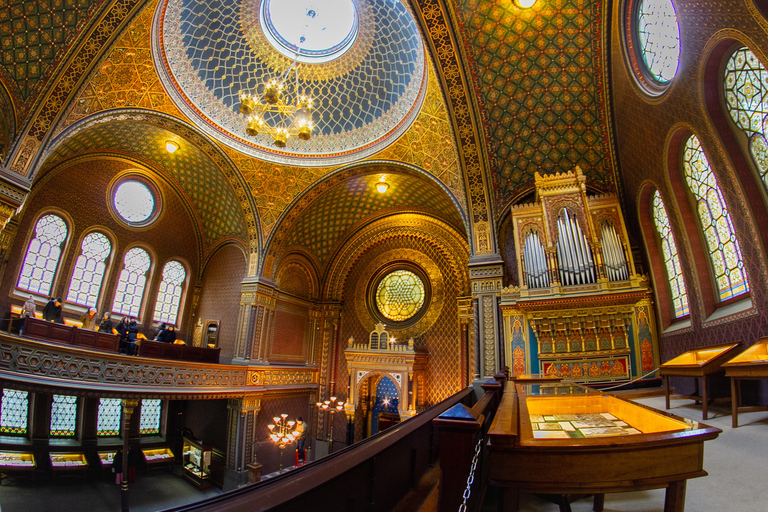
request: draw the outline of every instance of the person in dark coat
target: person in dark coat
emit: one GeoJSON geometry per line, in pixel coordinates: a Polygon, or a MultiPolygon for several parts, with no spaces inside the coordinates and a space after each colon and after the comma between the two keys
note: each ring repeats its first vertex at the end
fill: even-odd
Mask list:
{"type": "Polygon", "coordinates": [[[128,471],[128,482],[135,482],[136,474],[136,468],[139,462],[139,449],[134,446],[130,446],[127,457],[128,471]]]}
{"type": "Polygon", "coordinates": [[[153,340],[155,340],[159,341],[160,337],[161,334],[166,330],[167,326],[165,323],[161,323],[159,327],[155,330],[153,340]]]}
{"type": "Polygon", "coordinates": [[[115,483],[119,485],[122,481],[123,473],[122,475],[123,467],[123,453],[122,448],[118,448],[113,460],[112,466],[112,470],[115,475],[115,483]]]}
{"type": "Polygon", "coordinates": [[[113,328],[113,324],[109,312],[105,312],[101,321],[99,325],[98,332],[112,333],[113,328]]]}
{"type": "Polygon", "coordinates": [[[115,328],[120,336],[119,347],[119,353],[125,353],[127,349],[128,322],[129,317],[126,316],[119,322],[115,328]]]}
{"type": "Polygon", "coordinates": [[[55,299],[51,298],[47,305],[43,308],[43,316],[44,320],[49,321],[56,323],[64,323],[62,315],[62,305],[61,298],[57,298],[55,299]]]}
{"type": "Polygon", "coordinates": [[[127,337],[126,341],[127,355],[134,355],[135,343],[136,343],[139,327],[137,322],[135,318],[131,318],[127,325],[127,337]]]}
{"type": "Polygon", "coordinates": [[[158,340],[159,342],[168,343],[173,343],[176,339],[176,333],[174,325],[170,325],[159,335],[158,340]]]}

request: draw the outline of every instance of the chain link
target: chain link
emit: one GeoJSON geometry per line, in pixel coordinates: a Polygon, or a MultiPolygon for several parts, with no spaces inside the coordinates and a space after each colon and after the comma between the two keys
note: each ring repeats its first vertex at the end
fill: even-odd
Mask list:
{"type": "Polygon", "coordinates": [[[481,436],[478,440],[467,480],[467,485],[463,493],[463,501],[459,508],[459,512],[467,512],[467,502],[471,495],[471,487],[474,482],[474,475],[482,448],[483,437],[481,436]]]}

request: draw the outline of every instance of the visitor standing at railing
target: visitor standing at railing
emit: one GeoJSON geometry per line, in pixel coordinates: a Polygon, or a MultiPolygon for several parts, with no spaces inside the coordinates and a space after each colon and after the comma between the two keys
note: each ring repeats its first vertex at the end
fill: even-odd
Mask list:
{"type": "Polygon", "coordinates": [[[36,305],[31,294],[28,299],[22,306],[21,318],[21,322],[19,330],[19,335],[22,335],[25,322],[25,319],[29,317],[35,317],[36,305]]]}

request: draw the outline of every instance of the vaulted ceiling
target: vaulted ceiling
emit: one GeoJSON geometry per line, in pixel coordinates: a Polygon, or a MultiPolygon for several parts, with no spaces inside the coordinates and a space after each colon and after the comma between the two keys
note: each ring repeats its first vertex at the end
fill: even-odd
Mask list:
{"type": "Polygon", "coordinates": [[[2,138],[13,142],[3,151],[2,174],[31,183],[39,172],[76,155],[101,151],[123,153],[167,174],[188,199],[208,248],[230,237],[254,248],[271,240],[283,247],[299,245],[309,248],[320,261],[328,257],[336,240],[359,221],[392,209],[416,207],[436,215],[461,232],[477,207],[475,196],[487,188],[495,216],[488,221],[497,223],[509,206],[532,191],[534,172],[549,173],[582,167],[594,191],[616,192],[617,180],[613,153],[605,56],[605,0],[539,0],[532,9],[521,10],[510,0],[457,0],[446,7],[436,0],[409,0],[413,15],[425,35],[427,89],[416,120],[393,144],[366,159],[375,161],[390,160],[415,166],[427,172],[396,174],[392,185],[404,194],[399,199],[359,200],[359,196],[376,177],[374,167],[366,167],[362,176],[334,186],[308,204],[311,188],[326,183],[339,166],[307,167],[266,162],[211,139],[205,153],[197,141],[188,155],[170,157],[156,141],[179,134],[171,128],[119,118],[68,133],[69,129],[97,115],[142,111],[179,120],[180,127],[195,124],[174,103],[159,78],[151,41],[152,23],[159,0],[12,1],[0,13],[2,106],[7,117],[1,119],[2,138]],[[465,57],[462,73],[468,77],[466,94],[479,114],[480,151],[489,157],[482,182],[467,173],[468,158],[479,158],[466,144],[465,106],[456,104],[456,76],[446,76],[444,49],[436,50],[435,37],[450,40],[456,53],[465,57]],[[301,207],[301,221],[294,225],[286,221],[293,207],[301,207]],[[453,35],[447,34],[433,22],[442,15],[453,35]],[[241,176],[233,178],[227,167],[231,167],[241,176]],[[318,239],[327,235],[330,241],[319,243],[318,239]],[[222,156],[211,161],[212,152],[222,156]]]}

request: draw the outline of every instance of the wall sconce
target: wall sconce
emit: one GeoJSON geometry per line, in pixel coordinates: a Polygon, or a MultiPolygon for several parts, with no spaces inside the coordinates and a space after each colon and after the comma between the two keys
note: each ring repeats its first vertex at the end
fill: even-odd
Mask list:
{"type": "Polygon", "coordinates": [[[380,181],[376,184],[376,188],[379,193],[384,193],[388,190],[389,186],[389,185],[385,180],[385,176],[381,176],[380,181]]]}
{"type": "Polygon", "coordinates": [[[168,140],[170,141],[166,141],[166,146],[165,146],[167,151],[172,154],[180,148],[179,144],[173,141],[168,140]]]}

